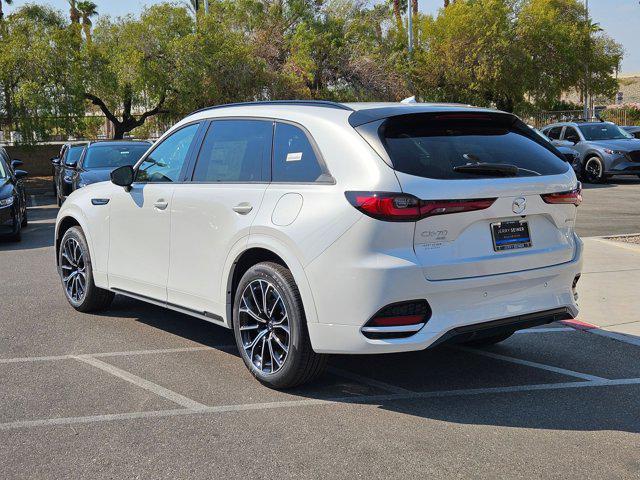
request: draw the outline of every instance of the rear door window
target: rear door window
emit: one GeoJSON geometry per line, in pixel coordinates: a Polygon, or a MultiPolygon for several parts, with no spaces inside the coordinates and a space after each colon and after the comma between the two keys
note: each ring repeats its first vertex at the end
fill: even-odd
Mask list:
{"type": "Polygon", "coordinates": [[[193,176],[193,181],[200,182],[258,182],[266,180],[271,153],[273,122],[266,120],[251,120],[240,119],[236,120],[217,120],[212,122],[208,130],[200,151],[193,176]]]}
{"type": "Polygon", "coordinates": [[[422,177],[439,179],[486,178],[493,175],[477,175],[465,172],[456,172],[453,168],[463,165],[479,163],[504,164],[518,167],[518,176],[531,176],[561,174],[567,170],[567,164],[554,153],[551,146],[520,121],[509,115],[501,114],[463,114],[417,114],[392,117],[383,122],[379,128],[378,133],[395,169],[401,172],[422,177]]]}

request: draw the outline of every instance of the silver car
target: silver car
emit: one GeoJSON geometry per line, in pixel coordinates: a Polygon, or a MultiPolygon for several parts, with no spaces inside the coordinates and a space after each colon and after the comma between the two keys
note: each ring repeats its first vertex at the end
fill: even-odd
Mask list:
{"type": "Polygon", "coordinates": [[[563,122],[547,126],[542,131],[552,142],[556,146],[563,146],[572,148],[579,154],[580,162],[578,170],[583,180],[590,183],[600,183],[614,175],[640,175],[640,139],[635,139],[633,135],[611,122],[563,122]]]}

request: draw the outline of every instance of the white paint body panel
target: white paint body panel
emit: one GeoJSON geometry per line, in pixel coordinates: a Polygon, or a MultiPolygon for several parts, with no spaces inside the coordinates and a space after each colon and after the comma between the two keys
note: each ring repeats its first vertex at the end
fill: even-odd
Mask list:
{"type": "Polygon", "coordinates": [[[220,317],[219,323],[231,327],[228,287],[236,260],[249,248],[263,248],[279,256],[290,269],[299,288],[314,350],[329,353],[385,353],[424,349],[452,328],[561,307],[577,313],[571,284],[581,269],[581,242],[574,232],[575,206],[544,204],[539,194],[571,190],[577,183],[572,171],[556,176],[462,181],[429,180],[398,173],[388,166],[348,123],[349,111],[329,108],[283,105],[248,105],[197,112],[174,127],[196,120],[223,117],[260,117],[285,120],[303,125],[310,132],[335,182],[319,184],[151,184],[135,187],[130,193],[110,183],[100,183],[76,191],[67,199],[58,216],[58,226],[65,217],[74,217],[87,234],[98,285],[104,288],[119,288],[191,311],[201,319],[206,311],[220,317]],[[412,224],[377,221],[359,212],[344,198],[347,191],[409,192],[423,199],[498,198],[491,208],[481,211],[433,217],[412,224]],[[426,325],[411,337],[388,340],[370,340],[363,335],[360,328],[381,308],[393,302],[427,298],[433,313],[426,325]],[[513,199],[524,195],[534,248],[528,251],[492,252],[489,224],[496,220],[522,218],[510,211],[513,199]],[[447,243],[438,247],[426,245],[422,232],[434,229],[448,231],[447,243]],[[233,211],[233,206],[247,202],[254,208],[244,216],[233,211]],[[90,198],[109,198],[107,206],[93,206],[90,198]],[[152,204],[162,197],[169,205],[160,212],[152,204]]]}

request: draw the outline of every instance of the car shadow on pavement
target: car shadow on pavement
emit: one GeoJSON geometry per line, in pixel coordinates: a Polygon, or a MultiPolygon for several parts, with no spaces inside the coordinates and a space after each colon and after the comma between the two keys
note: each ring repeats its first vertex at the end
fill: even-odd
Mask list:
{"type": "Polygon", "coordinates": [[[36,207],[28,208],[28,217],[29,223],[27,227],[23,228],[21,240],[16,242],[0,237],[0,251],[27,250],[52,246],[54,241],[55,221],[59,208],[52,206],[46,207],[36,207]]]}
{"type": "MultiPolygon", "coordinates": [[[[588,431],[615,430],[638,433],[640,429],[640,385],[584,386],[584,380],[559,373],[511,362],[498,360],[453,346],[446,346],[417,352],[371,356],[351,355],[330,356],[328,372],[314,383],[284,391],[289,395],[303,399],[331,400],[346,404],[374,405],[380,409],[406,415],[456,424],[510,427],[528,429],[573,430],[588,431]],[[473,393],[474,389],[496,389],[491,391],[473,393]],[[574,381],[578,388],[567,388],[574,381]],[[352,392],[364,392],[361,387],[369,388],[365,394],[352,392]]],[[[185,315],[118,295],[108,315],[130,318],[158,329],[238,357],[232,332],[216,325],[185,315]]],[[[552,342],[560,342],[554,351],[563,351],[561,333],[552,333],[552,341],[535,334],[515,335],[528,338],[524,348],[519,337],[492,348],[492,352],[507,356],[539,354],[552,342]]],[[[576,342],[584,342],[584,348],[602,349],[602,345],[589,345],[592,334],[568,333],[576,342]]],[[[246,380],[256,389],[255,398],[268,397],[270,393],[246,372],[246,380]]],[[[618,355],[640,359],[640,347],[620,343],[626,350],[618,355]]],[[[566,348],[567,362],[571,367],[583,359],[566,348]]],[[[637,372],[629,372],[614,378],[640,376],[640,363],[637,372]]],[[[577,369],[588,374],[590,366],[584,365],[577,369]]]]}

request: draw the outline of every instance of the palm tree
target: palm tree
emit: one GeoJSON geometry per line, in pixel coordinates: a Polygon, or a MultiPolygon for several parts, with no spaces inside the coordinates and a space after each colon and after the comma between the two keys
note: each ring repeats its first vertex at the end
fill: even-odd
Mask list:
{"type": "Polygon", "coordinates": [[[3,5],[3,1],[8,5],[11,5],[13,0],[4,0],[0,0],[0,21],[4,18],[4,14],[2,6],[3,5]]]}
{"type": "Polygon", "coordinates": [[[91,1],[84,0],[77,2],[77,7],[81,15],[82,21],[82,28],[85,34],[86,39],[87,43],[91,43],[91,30],[92,24],[91,17],[98,15],[97,9],[97,5],[91,1]]]}
{"type": "Polygon", "coordinates": [[[70,6],[69,15],[70,13],[70,19],[72,24],[76,24],[79,23],[80,19],[80,13],[78,9],[76,3],[78,2],[75,0],[68,0],[68,2],[70,6]]]}

